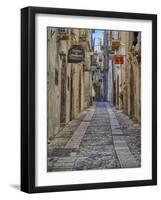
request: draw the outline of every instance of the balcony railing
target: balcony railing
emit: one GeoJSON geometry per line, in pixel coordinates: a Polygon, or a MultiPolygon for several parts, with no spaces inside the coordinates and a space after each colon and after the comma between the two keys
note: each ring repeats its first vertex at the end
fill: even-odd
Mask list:
{"type": "Polygon", "coordinates": [[[59,40],[68,40],[69,38],[69,29],[65,28],[58,28],[58,32],[57,36],[59,40]]]}
{"type": "Polygon", "coordinates": [[[112,51],[118,51],[120,46],[120,40],[112,40],[112,51]]]}
{"type": "Polygon", "coordinates": [[[86,30],[82,30],[80,31],[79,40],[81,42],[86,42],[88,38],[88,31],[86,30]]]}

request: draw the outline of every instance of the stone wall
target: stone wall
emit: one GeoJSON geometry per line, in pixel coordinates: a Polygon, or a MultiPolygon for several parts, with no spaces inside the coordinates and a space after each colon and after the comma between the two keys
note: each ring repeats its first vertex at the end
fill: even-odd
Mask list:
{"type": "Polygon", "coordinates": [[[132,32],[128,32],[120,31],[119,34],[120,45],[118,49],[115,51],[115,55],[123,55],[124,57],[124,64],[113,64],[113,83],[115,83],[115,87],[113,87],[113,88],[115,95],[114,99],[116,99],[115,103],[116,101],[116,107],[121,110],[122,110],[126,113],[135,121],[141,124],[141,69],[140,61],[141,55],[141,33],[138,33],[137,40],[133,38],[136,33],[132,32]],[[134,39],[136,43],[134,46],[134,39]]]}
{"type": "MultiPolygon", "coordinates": [[[[79,44],[80,33],[80,29],[68,29],[67,34],[61,35],[57,28],[48,28],[48,45],[47,49],[48,53],[47,74],[48,84],[47,88],[48,92],[47,96],[48,108],[48,136],[49,140],[56,135],[58,131],[62,128],[71,120],[78,117],[83,110],[89,106],[89,102],[91,98],[91,89],[92,91],[90,80],[91,82],[89,68],[90,70],[90,57],[86,48],[86,63],[80,63],[78,64],[73,63],[69,63],[67,58],[68,52],[72,45],[79,44]],[[84,65],[86,64],[88,71],[84,72],[84,65]]],[[[90,30],[88,32],[88,37],[86,42],[84,42],[85,47],[90,44],[85,44],[91,42],[90,30]]]]}
{"type": "Polygon", "coordinates": [[[48,28],[48,55],[47,74],[47,78],[48,82],[47,89],[47,105],[48,103],[47,107],[48,115],[47,113],[48,119],[47,118],[48,124],[47,122],[48,130],[48,136],[50,139],[53,135],[53,133],[55,133],[59,130],[60,126],[59,120],[60,118],[60,104],[59,106],[60,98],[60,76],[61,68],[59,68],[58,63],[58,52],[54,50],[57,49],[57,44],[56,40],[57,36],[56,29],[54,28],[48,28]]]}

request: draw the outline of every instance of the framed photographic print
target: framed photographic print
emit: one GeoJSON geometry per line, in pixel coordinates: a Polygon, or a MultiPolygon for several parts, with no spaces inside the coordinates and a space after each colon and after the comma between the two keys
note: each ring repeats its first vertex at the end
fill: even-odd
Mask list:
{"type": "Polygon", "coordinates": [[[153,185],[157,185],[157,16],[153,14],[144,14],[86,10],[34,7],[28,7],[21,10],[21,190],[29,193],[107,188],[153,185]]]}

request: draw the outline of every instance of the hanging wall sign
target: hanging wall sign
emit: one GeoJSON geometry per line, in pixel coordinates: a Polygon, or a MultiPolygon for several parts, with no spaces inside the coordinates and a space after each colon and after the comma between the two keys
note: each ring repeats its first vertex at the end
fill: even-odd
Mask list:
{"type": "Polygon", "coordinates": [[[114,58],[114,63],[117,64],[124,64],[124,56],[120,55],[116,55],[114,58]]]}
{"type": "Polygon", "coordinates": [[[96,71],[97,67],[97,64],[93,64],[92,66],[91,64],[91,71],[94,71],[92,72],[96,71]]]}
{"type": "Polygon", "coordinates": [[[69,49],[68,54],[68,63],[79,63],[83,61],[85,61],[85,52],[81,45],[74,45],[69,49]]]}

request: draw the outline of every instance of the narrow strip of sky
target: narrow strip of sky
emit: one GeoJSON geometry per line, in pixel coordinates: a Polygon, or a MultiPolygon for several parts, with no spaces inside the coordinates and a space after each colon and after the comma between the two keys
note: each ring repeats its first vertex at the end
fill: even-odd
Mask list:
{"type": "Polygon", "coordinates": [[[94,49],[96,49],[96,45],[97,47],[100,43],[100,39],[102,38],[103,34],[104,31],[102,30],[95,30],[94,34],[93,38],[94,36],[94,49]]]}

